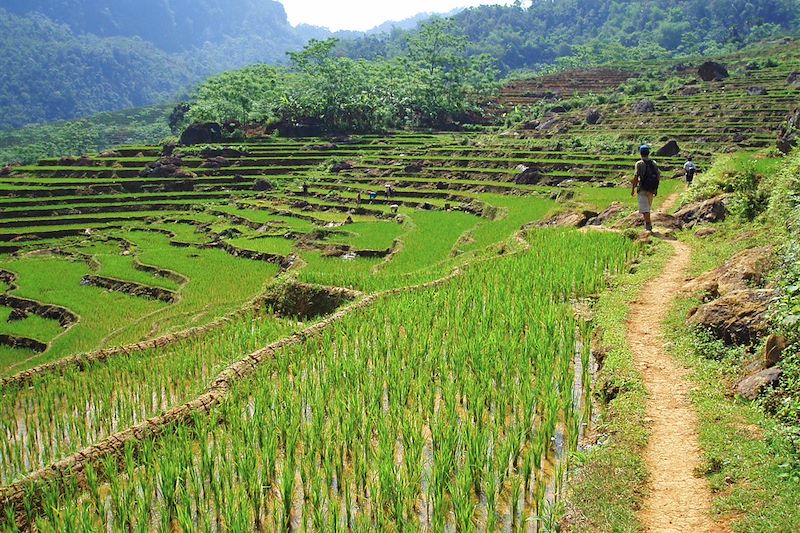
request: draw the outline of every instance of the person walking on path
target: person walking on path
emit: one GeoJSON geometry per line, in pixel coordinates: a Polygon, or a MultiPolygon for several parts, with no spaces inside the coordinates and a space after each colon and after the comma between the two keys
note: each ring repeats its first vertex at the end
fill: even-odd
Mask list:
{"type": "Polygon", "coordinates": [[[650,159],[650,148],[647,144],[640,146],[640,150],[641,159],[636,163],[634,175],[632,183],[631,196],[637,195],[639,212],[643,215],[646,231],[652,231],[651,211],[654,198],[657,194],[660,180],[660,171],[655,162],[650,159]]]}
{"type": "Polygon", "coordinates": [[[697,168],[690,155],[684,166],[685,175],[687,186],[691,186],[694,176],[697,172],[697,168]]]}

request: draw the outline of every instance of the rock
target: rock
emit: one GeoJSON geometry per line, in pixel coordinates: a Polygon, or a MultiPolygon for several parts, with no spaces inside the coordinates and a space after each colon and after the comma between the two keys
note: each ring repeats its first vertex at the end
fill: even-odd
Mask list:
{"type": "Polygon", "coordinates": [[[766,316],[769,305],[776,295],[775,291],[767,289],[745,289],[732,291],[717,299],[702,305],[689,317],[686,324],[702,327],[708,330],[728,344],[734,345],[751,344],[768,331],[769,326],[766,316]]]}
{"type": "Polygon", "coordinates": [[[179,141],[181,145],[193,145],[200,144],[217,143],[223,141],[222,132],[222,125],[212,122],[206,123],[198,123],[192,124],[186,128],[182,134],[179,141]]]}
{"type": "Polygon", "coordinates": [[[712,235],[716,233],[718,231],[714,228],[710,227],[704,227],[699,229],[695,232],[695,236],[700,238],[704,238],[712,235]]]}
{"type": "Polygon", "coordinates": [[[643,99],[638,102],[633,108],[633,112],[638,114],[651,113],[655,112],[656,110],[655,104],[649,99],[643,99]]]}
{"type": "Polygon", "coordinates": [[[595,109],[591,109],[587,114],[586,119],[586,123],[592,125],[599,124],[602,120],[602,115],[599,110],[595,109]]]}
{"type": "Polygon", "coordinates": [[[583,210],[585,211],[570,211],[558,214],[543,222],[537,224],[537,227],[553,227],[576,228],[580,228],[586,225],[587,221],[593,217],[597,216],[598,213],[591,211],[583,210]]]}
{"type": "Polygon", "coordinates": [[[767,89],[758,86],[754,86],[747,89],[747,94],[750,96],[764,96],[768,94],[768,93],[767,89]]]}
{"type": "MultiPolygon", "coordinates": [[[[651,214],[651,220],[654,226],[658,226],[666,229],[675,230],[681,229],[681,222],[671,215],[654,211],[651,214]]],[[[643,227],[644,222],[641,214],[637,212],[633,212],[612,226],[616,229],[627,229],[632,228],[637,229],[643,227]]]]}
{"type": "Polygon", "coordinates": [[[536,130],[541,131],[545,131],[553,128],[557,125],[559,121],[559,117],[553,117],[548,119],[536,126],[536,130]]]}
{"type": "Polygon", "coordinates": [[[258,179],[254,181],[253,190],[261,192],[268,191],[273,189],[273,185],[268,181],[264,179],[258,179]]]}
{"type": "Polygon", "coordinates": [[[331,167],[331,172],[335,173],[339,173],[343,171],[350,170],[353,168],[351,163],[345,161],[341,161],[343,162],[338,162],[334,163],[331,167]]]}
{"type": "Polygon", "coordinates": [[[196,175],[182,168],[182,161],[180,157],[169,156],[160,158],[158,161],[147,164],[143,170],[138,173],[141,177],[181,178],[195,178],[196,175]]]}
{"type": "Polygon", "coordinates": [[[102,162],[97,161],[86,155],[83,155],[79,157],[73,157],[69,156],[60,158],[57,164],[59,166],[66,166],[89,167],[101,166],[102,162]]]}
{"type": "Polygon", "coordinates": [[[777,148],[784,153],[789,153],[798,144],[798,131],[800,131],[800,110],[796,109],[788,115],[786,123],[780,129],[777,142],[777,148]]]}
{"type": "Polygon", "coordinates": [[[767,338],[764,349],[764,365],[767,369],[773,367],[782,361],[782,355],[787,346],[787,339],[780,335],[772,334],[767,338]]]}
{"type": "Polygon", "coordinates": [[[20,166],[18,163],[13,163],[2,167],[0,170],[0,176],[4,177],[9,175],[14,171],[15,167],[20,166]]]}
{"type": "Polygon", "coordinates": [[[702,91],[699,87],[695,86],[684,86],[681,90],[680,88],[679,94],[683,95],[684,96],[693,96],[698,94],[702,91]]]}
{"type": "Polygon", "coordinates": [[[655,155],[661,157],[674,157],[680,155],[680,148],[676,140],[670,140],[664,145],[655,152],[655,155]]]}
{"type": "Polygon", "coordinates": [[[727,209],[726,204],[728,199],[728,195],[720,195],[710,199],[692,203],[682,208],[675,213],[675,217],[680,220],[683,226],[689,228],[693,227],[698,224],[718,222],[724,220],[727,215],[727,209]]]}
{"type": "Polygon", "coordinates": [[[751,401],[756,399],[766,388],[776,386],[779,382],[783,372],[780,368],[774,367],[762,370],[741,380],[735,387],[735,393],[751,401]]]}
{"type": "Polygon", "coordinates": [[[787,77],[786,81],[787,83],[796,87],[800,86],[800,72],[796,71],[794,71],[787,77]]]}
{"type": "Polygon", "coordinates": [[[749,289],[755,287],[762,287],[766,280],[766,276],[772,266],[773,248],[769,246],[746,249],[735,255],[717,268],[699,276],[685,285],[684,290],[692,293],[699,292],[714,298],[725,295],[733,291],[749,289]]]}
{"type": "Polygon", "coordinates": [[[620,213],[625,209],[623,205],[618,202],[614,202],[607,208],[596,216],[591,218],[587,221],[587,225],[597,226],[605,224],[620,213]]]}
{"type": "Polygon", "coordinates": [[[162,148],[161,155],[164,156],[172,156],[176,147],[177,147],[177,143],[171,141],[166,143],[165,143],[162,148]]]}
{"type": "Polygon", "coordinates": [[[423,171],[423,165],[420,163],[413,163],[406,165],[404,168],[404,172],[407,174],[417,174],[423,171]]]}
{"type": "Polygon", "coordinates": [[[711,61],[707,61],[698,68],[698,74],[701,79],[706,82],[715,81],[719,81],[729,76],[729,73],[724,65],[711,61]]]}
{"type": "Polygon", "coordinates": [[[540,183],[546,177],[535,168],[531,167],[524,167],[524,169],[515,177],[514,182],[517,184],[532,185],[540,183]]]}
{"type": "Polygon", "coordinates": [[[555,106],[549,110],[549,112],[554,113],[559,113],[557,114],[566,113],[567,109],[563,106],[555,106]]]}
{"type": "Polygon", "coordinates": [[[689,68],[683,63],[679,62],[673,66],[673,70],[676,72],[684,72],[689,68]]]}
{"type": "Polygon", "coordinates": [[[121,153],[113,150],[106,150],[98,154],[99,157],[106,158],[117,158],[121,157],[121,153]]]}
{"type": "Polygon", "coordinates": [[[206,168],[217,169],[229,166],[230,162],[225,158],[221,156],[207,158],[200,166],[200,168],[206,168]]]}

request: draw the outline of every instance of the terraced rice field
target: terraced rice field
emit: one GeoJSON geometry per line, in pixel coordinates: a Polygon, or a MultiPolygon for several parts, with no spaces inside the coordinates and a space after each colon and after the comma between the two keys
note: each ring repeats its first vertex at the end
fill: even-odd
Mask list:
{"type": "MultiPolygon", "coordinates": [[[[629,111],[633,101],[599,107],[603,121],[585,125],[585,109],[557,113],[553,128],[455,133],[405,133],[320,139],[264,137],[206,146],[130,146],[93,156],[47,160],[0,174],[0,486],[5,528],[32,526],[34,530],[239,531],[377,529],[467,530],[532,529],[547,518],[561,491],[562,476],[592,406],[585,402],[591,325],[574,316],[573,302],[594,295],[640,251],[621,234],[535,226],[553,214],[570,208],[600,212],[616,201],[630,204],[628,183],[639,142],[677,139],[683,151],[677,156],[656,158],[667,177],[677,175],[687,153],[697,154],[701,166],[717,150],[767,145],[798,94],[784,83],[788,71],[800,65],[784,63],[754,71],[735,70],[726,82],[690,83],[698,94],[650,94],[658,110],[643,119],[629,111]],[[767,96],[743,96],[751,83],[766,87],[767,96]]],[[[571,95],[568,76],[563,75],[508,89],[507,105],[571,95]]],[[[606,91],[625,81],[623,70],[582,73],[583,92],[606,91]]],[[[661,198],[683,187],[681,180],[664,180],[661,198]]]]}

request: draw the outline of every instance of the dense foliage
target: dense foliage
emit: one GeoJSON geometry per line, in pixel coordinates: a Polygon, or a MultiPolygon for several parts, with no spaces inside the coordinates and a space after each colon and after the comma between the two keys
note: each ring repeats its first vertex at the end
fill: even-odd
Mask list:
{"type": "MultiPolygon", "coordinates": [[[[564,57],[577,57],[582,64],[600,62],[606,59],[632,59],[679,53],[715,52],[727,48],[735,48],[748,41],[758,40],[778,34],[797,30],[800,5],[797,0],[681,0],[564,0],[534,1],[526,8],[519,2],[512,6],[483,6],[465,10],[453,16],[458,33],[469,40],[469,53],[486,53],[497,59],[503,70],[541,67],[564,57]]],[[[341,44],[342,51],[352,57],[389,57],[404,49],[406,37],[405,32],[397,31],[389,35],[371,36],[341,44]]]]}
{"type": "Polygon", "coordinates": [[[98,112],[128,107],[137,107],[168,98],[194,78],[184,64],[139,39],[121,38],[102,39],[88,35],[76,35],[64,26],[60,26],[39,15],[22,18],[0,11],[0,70],[4,73],[0,78],[0,130],[65,117],[87,116],[98,112]]]}
{"type": "Polygon", "coordinates": [[[139,0],[135,2],[123,0],[0,0],[0,7],[20,15],[35,12],[43,14],[52,20],[69,25],[72,30],[80,34],[92,34],[103,37],[121,36],[139,37],[168,52],[183,51],[209,43],[219,43],[226,38],[244,35],[267,34],[274,41],[287,40],[295,42],[297,38],[288,22],[282,3],[270,0],[171,0],[139,0]]]}
{"type": "Polygon", "coordinates": [[[117,145],[126,144],[156,144],[171,133],[168,127],[167,117],[170,106],[158,105],[138,109],[101,113],[89,118],[26,127],[0,135],[0,166],[13,162],[32,163],[46,157],[72,155],[99,152],[117,145]]]}
{"type": "Polygon", "coordinates": [[[424,27],[408,39],[406,52],[387,60],[366,61],[333,56],[336,39],[311,42],[303,51],[290,54],[291,64],[288,68],[259,65],[213,78],[201,86],[188,117],[193,121],[218,121],[259,122],[285,129],[309,126],[318,131],[372,131],[400,127],[449,127],[477,112],[477,102],[496,88],[496,72],[486,56],[465,57],[466,39],[453,35],[451,22],[437,21],[424,27]]]}
{"type": "Polygon", "coordinates": [[[216,1],[144,2],[65,0],[61,2],[0,0],[0,66],[4,75],[0,79],[0,131],[36,123],[87,116],[95,113],[147,105],[166,100],[210,75],[229,69],[260,62],[275,63],[284,60],[286,51],[299,49],[311,37],[328,35],[327,31],[309,27],[291,28],[281,5],[275,2],[244,0],[222,4],[216,1]]]}

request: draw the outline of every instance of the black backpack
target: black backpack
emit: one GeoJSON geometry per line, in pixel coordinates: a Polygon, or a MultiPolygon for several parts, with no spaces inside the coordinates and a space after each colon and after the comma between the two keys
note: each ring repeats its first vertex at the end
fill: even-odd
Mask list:
{"type": "Polygon", "coordinates": [[[645,164],[644,166],[643,175],[640,177],[639,184],[640,189],[648,192],[657,193],[660,179],[660,173],[654,161],[648,159],[647,160],[643,160],[645,164]]]}

